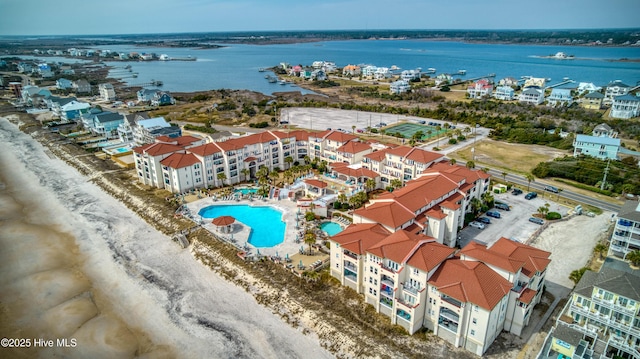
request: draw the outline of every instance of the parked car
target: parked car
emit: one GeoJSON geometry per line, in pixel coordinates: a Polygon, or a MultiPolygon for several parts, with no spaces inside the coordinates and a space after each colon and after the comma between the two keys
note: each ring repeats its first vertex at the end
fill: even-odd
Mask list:
{"type": "Polygon", "coordinates": [[[530,216],[529,221],[536,224],[542,225],[544,224],[544,220],[543,220],[539,218],[533,217],[531,217],[530,216]]]}
{"type": "Polygon", "coordinates": [[[537,193],[535,192],[530,192],[525,195],[525,199],[529,200],[533,199],[537,197],[537,193]]]}
{"type": "Polygon", "coordinates": [[[512,190],[512,194],[515,195],[519,195],[523,193],[523,191],[517,188],[515,188],[512,190]]]}
{"type": "Polygon", "coordinates": [[[491,222],[489,218],[487,217],[480,217],[475,220],[484,224],[490,224],[491,222]]]}
{"type": "Polygon", "coordinates": [[[501,214],[499,212],[495,211],[487,211],[486,214],[487,216],[495,218],[500,218],[501,216],[501,214]]]}
{"type": "Polygon", "coordinates": [[[359,133],[364,133],[364,129],[357,129],[356,131],[359,133]]]}
{"type": "Polygon", "coordinates": [[[485,224],[475,221],[471,221],[473,222],[469,223],[469,226],[480,229],[484,229],[485,228],[485,224]]]}
{"type": "Polygon", "coordinates": [[[544,190],[549,191],[555,193],[559,193],[559,192],[558,188],[557,188],[553,186],[546,186],[545,185],[544,190]]]}
{"type": "Polygon", "coordinates": [[[507,211],[511,210],[510,209],[509,205],[505,203],[496,203],[494,206],[495,208],[507,211]]]}
{"type": "Polygon", "coordinates": [[[426,124],[426,121],[424,120],[419,120],[418,123],[420,124],[424,124],[422,125],[426,124]]]}

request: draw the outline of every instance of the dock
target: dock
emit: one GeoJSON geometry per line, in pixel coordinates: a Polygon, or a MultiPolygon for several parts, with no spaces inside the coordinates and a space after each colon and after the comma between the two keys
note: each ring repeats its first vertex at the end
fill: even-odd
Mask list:
{"type": "Polygon", "coordinates": [[[566,79],[568,80],[563,80],[562,82],[545,87],[545,89],[553,88],[567,84],[574,83],[576,82],[570,79],[566,79]]]}
{"type": "Polygon", "coordinates": [[[149,82],[130,84],[126,84],[121,86],[122,88],[141,87],[159,87],[163,86],[163,82],[158,80],[152,80],[149,82]]]}

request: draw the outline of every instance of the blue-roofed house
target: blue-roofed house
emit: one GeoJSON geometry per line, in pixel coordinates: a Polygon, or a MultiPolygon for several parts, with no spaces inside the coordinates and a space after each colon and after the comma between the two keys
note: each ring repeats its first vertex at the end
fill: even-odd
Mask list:
{"type": "Polygon", "coordinates": [[[613,118],[625,119],[629,119],[640,115],[640,98],[637,97],[630,94],[619,96],[614,97],[613,100],[609,116],[613,118]]]}
{"type": "Polygon", "coordinates": [[[139,145],[153,143],[158,136],[166,136],[172,138],[180,137],[182,134],[179,126],[172,126],[162,117],[158,117],[149,119],[139,120],[133,128],[133,140],[139,145]]]}
{"type": "Polygon", "coordinates": [[[586,155],[602,159],[611,159],[618,160],[618,153],[621,142],[619,138],[599,137],[579,134],[576,137],[573,144],[574,148],[574,156],[586,155]]]}
{"type": "Polygon", "coordinates": [[[573,102],[573,98],[571,94],[571,90],[569,89],[557,88],[553,88],[550,95],[546,99],[549,106],[555,107],[570,106],[573,102]]]}
{"type": "Polygon", "coordinates": [[[92,106],[88,103],[77,101],[74,100],[61,106],[60,115],[61,119],[68,121],[80,118],[82,114],[88,113],[91,107],[92,106]]]}
{"type": "Polygon", "coordinates": [[[494,98],[501,100],[513,100],[515,96],[515,92],[513,88],[509,86],[498,86],[493,94],[494,98]]]}
{"type": "Polygon", "coordinates": [[[80,118],[85,128],[97,136],[103,136],[107,138],[117,138],[118,136],[117,129],[125,120],[124,116],[118,113],[106,111],[102,111],[93,107],[86,113],[82,114],[80,118]]]}
{"type": "Polygon", "coordinates": [[[63,78],[58,78],[60,79],[56,80],[56,87],[59,89],[65,90],[66,89],[71,89],[73,86],[73,82],[67,79],[63,78]]]}

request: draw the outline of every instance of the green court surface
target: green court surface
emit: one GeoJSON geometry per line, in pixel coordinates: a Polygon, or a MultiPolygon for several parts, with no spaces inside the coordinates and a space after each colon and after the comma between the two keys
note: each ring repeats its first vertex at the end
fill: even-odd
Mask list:
{"type": "Polygon", "coordinates": [[[405,138],[409,139],[413,137],[414,133],[420,131],[424,134],[420,140],[423,140],[435,137],[439,134],[441,135],[445,134],[448,130],[442,128],[439,132],[436,127],[431,126],[412,123],[401,123],[403,124],[394,125],[389,127],[385,129],[385,134],[390,134],[401,133],[405,138]],[[431,131],[431,133],[428,132],[431,131]]]}

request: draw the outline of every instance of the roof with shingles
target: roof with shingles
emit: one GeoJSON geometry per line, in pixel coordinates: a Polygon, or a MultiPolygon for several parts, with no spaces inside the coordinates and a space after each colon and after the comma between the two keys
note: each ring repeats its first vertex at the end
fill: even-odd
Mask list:
{"type": "Polygon", "coordinates": [[[405,186],[391,192],[384,193],[377,198],[381,200],[385,200],[392,199],[412,211],[417,211],[421,208],[457,189],[458,185],[454,182],[443,176],[428,176],[424,177],[420,177],[414,180],[407,182],[405,186]]]}
{"type": "Polygon", "coordinates": [[[416,234],[403,230],[398,230],[388,236],[369,248],[367,252],[381,258],[389,259],[399,264],[403,263],[408,256],[414,249],[418,245],[421,240],[435,240],[432,238],[420,234],[416,234]]]}
{"type": "Polygon", "coordinates": [[[365,143],[360,142],[356,141],[350,141],[336,149],[338,152],[349,153],[354,154],[370,150],[371,146],[365,143]]]}
{"type": "Polygon", "coordinates": [[[594,287],[600,288],[635,301],[640,301],[640,270],[637,275],[606,267],[602,267],[599,272],[586,271],[573,291],[586,297],[591,297],[592,293],[594,287]]]}
{"type": "Polygon", "coordinates": [[[456,249],[447,246],[434,241],[430,241],[421,245],[419,249],[415,251],[407,261],[406,264],[416,268],[428,272],[435,268],[455,253],[456,249]]]}
{"type": "Polygon", "coordinates": [[[489,250],[486,246],[477,242],[472,241],[467,245],[461,249],[460,254],[463,259],[468,257],[505,270],[511,273],[516,273],[525,265],[524,261],[512,258],[506,255],[489,250]]]}
{"type": "Polygon", "coordinates": [[[435,272],[428,283],[434,286],[442,293],[464,303],[469,302],[479,306],[490,311],[508,294],[512,286],[512,284],[482,262],[460,260],[462,259],[453,258],[445,261],[435,272]]]}
{"type": "Polygon", "coordinates": [[[134,148],[133,151],[137,153],[145,153],[151,156],[155,156],[162,155],[175,152],[184,149],[180,146],[171,144],[161,143],[155,143],[146,145],[134,148]]]}
{"type": "Polygon", "coordinates": [[[523,269],[523,274],[530,277],[537,272],[543,272],[547,267],[551,261],[549,258],[552,253],[502,237],[488,249],[493,252],[502,254],[514,259],[522,261],[525,263],[523,269]]]}
{"type": "Polygon", "coordinates": [[[618,214],[619,218],[625,219],[636,222],[640,222],[640,201],[626,201],[623,205],[618,214]]]}
{"type": "Polygon", "coordinates": [[[197,155],[203,156],[209,156],[216,153],[220,153],[224,151],[214,142],[215,143],[207,143],[194,147],[190,148],[189,151],[197,155]]]}
{"type": "Polygon", "coordinates": [[[388,202],[376,202],[366,207],[355,210],[354,214],[382,224],[392,228],[398,228],[403,224],[414,218],[414,213],[409,210],[398,203],[393,201],[388,202]]]}

